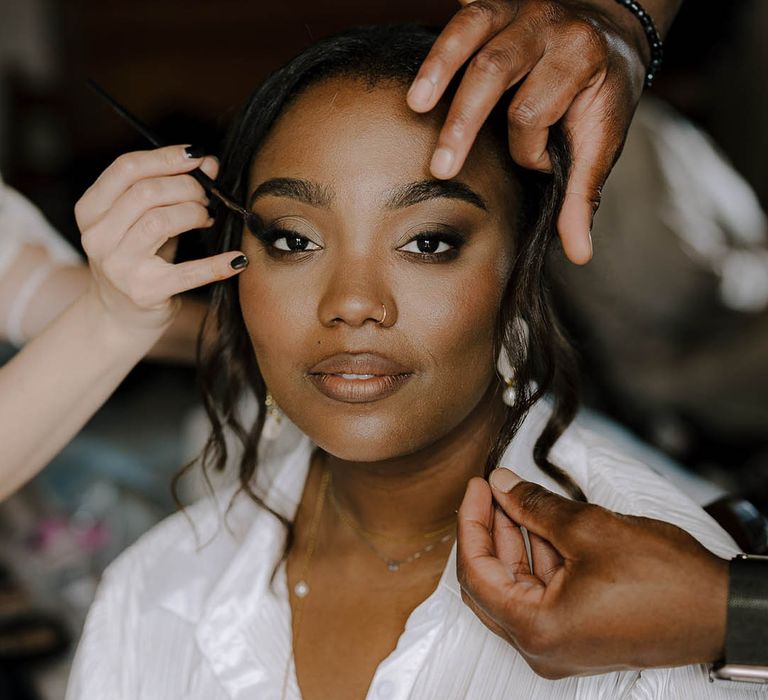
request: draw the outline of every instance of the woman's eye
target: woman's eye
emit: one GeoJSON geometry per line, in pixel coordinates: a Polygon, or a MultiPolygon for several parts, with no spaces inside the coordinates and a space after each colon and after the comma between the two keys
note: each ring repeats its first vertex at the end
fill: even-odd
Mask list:
{"type": "Polygon", "coordinates": [[[446,233],[422,233],[398,249],[405,253],[409,253],[425,260],[433,261],[446,260],[455,257],[464,240],[457,236],[449,235],[446,233]]]}
{"type": "Polygon", "coordinates": [[[321,247],[309,239],[297,234],[288,232],[284,232],[275,236],[272,242],[272,246],[278,250],[290,252],[303,252],[308,251],[317,250],[321,247]]]}
{"type": "Polygon", "coordinates": [[[421,235],[400,248],[401,251],[427,255],[433,255],[447,252],[453,249],[455,245],[445,240],[445,236],[433,235],[421,235]]]}

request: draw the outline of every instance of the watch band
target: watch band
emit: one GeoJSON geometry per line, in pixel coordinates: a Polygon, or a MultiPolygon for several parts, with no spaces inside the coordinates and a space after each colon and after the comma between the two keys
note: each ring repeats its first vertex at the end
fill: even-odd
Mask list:
{"type": "Polygon", "coordinates": [[[731,560],[729,572],[729,589],[726,627],[725,658],[723,663],[713,669],[713,676],[722,679],[764,683],[768,683],[768,557],[740,554],[731,560]]]}

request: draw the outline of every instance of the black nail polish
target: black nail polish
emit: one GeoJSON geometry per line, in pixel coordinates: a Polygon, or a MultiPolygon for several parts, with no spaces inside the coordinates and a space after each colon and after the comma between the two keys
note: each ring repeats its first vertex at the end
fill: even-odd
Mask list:
{"type": "Polygon", "coordinates": [[[230,265],[233,269],[238,270],[245,268],[248,264],[248,258],[244,255],[239,255],[230,262],[230,265]]]}
{"type": "Polygon", "coordinates": [[[201,146],[191,145],[185,148],[186,157],[191,159],[195,159],[202,158],[206,153],[206,149],[201,146]]]}

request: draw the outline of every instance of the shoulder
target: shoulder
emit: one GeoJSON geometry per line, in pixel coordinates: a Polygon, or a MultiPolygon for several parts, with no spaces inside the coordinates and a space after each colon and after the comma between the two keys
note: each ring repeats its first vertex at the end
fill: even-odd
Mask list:
{"type": "Polygon", "coordinates": [[[104,571],[92,606],[89,612],[89,619],[120,614],[115,623],[123,632],[114,629],[109,633],[128,638],[135,638],[138,631],[153,615],[164,612],[193,623],[200,615],[208,595],[237,552],[244,534],[245,512],[252,513],[257,506],[237,494],[234,486],[213,495],[206,497],[160,522],[122,552],[104,571]]]}
{"type": "MultiPolygon", "coordinates": [[[[187,619],[198,616],[207,596],[234,563],[243,558],[248,547],[260,546],[259,561],[266,561],[270,552],[284,535],[284,528],[273,512],[253,500],[236,483],[221,489],[159,523],[124,551],[105,571],[99,593],[121,591],[137,600],[140,610],[164,608],[187,619]],[[178,605],[178,591],[185,591],[185,602],[183,606],[178,605]]],[[[261,456],[252,487],[274,511],[291,520],[298,504],[306,475],[311,442],[294,431],[285,435],[285,444],[271,445],[269,451],[261,456]]]]}
{"type": "MultiPolygon", "coordinates": [[[[647,464],[631,455],[628,446],[586,427],[577,419],[564,432],[552,449],[550,459],[569,474],[582,489],[590,502],[620,513],[648,517],[668,522],[685,530],[711,551],[724,558],[729,558],[740,551],[732,539],[688,494],[684,493],[665,477],[652,470],[647,464]]],[[[523,478],[536,482],[555,492],[565,495],[562,489],[535,465],[532,457],[533,447],[551,413],[551,407],[545,400],[534,406],[504,457],[502,464],[513,469],[523,478]]]]}
{"type": "Polygon", "coordinates": [[[570,427],[553,451],[554,462],[568,464],[574,455],[583,461],[578,470],[583,476],[581,485],[589,501],[624,514],[648,517],[671,523],[685,530],[711,551],[724,558],[730,558],[740,550],[731,538],[688,494],[684,493],[668,479],[628,453],[627,449],[608,438],[577,423],[570,427]]]}

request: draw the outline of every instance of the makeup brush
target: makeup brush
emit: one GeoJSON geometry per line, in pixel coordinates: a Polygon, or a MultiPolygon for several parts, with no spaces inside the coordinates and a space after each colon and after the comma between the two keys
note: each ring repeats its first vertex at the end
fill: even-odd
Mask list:
{"type": "MultiPolygon", "coordinates": [[[[93,80],[88,79],[86,84],[101,97],[124,119],[153,145],[159,148],[167,145],[148,127],[118,102],[93,80]]],[[[242,216],[246,224],[253,229],[255,215],[236,203],[232,197],[221,190],[213,179],[198,168],[187,173],[202,185],[206,193],[215,197],[230,210],[242,216]]]]}

